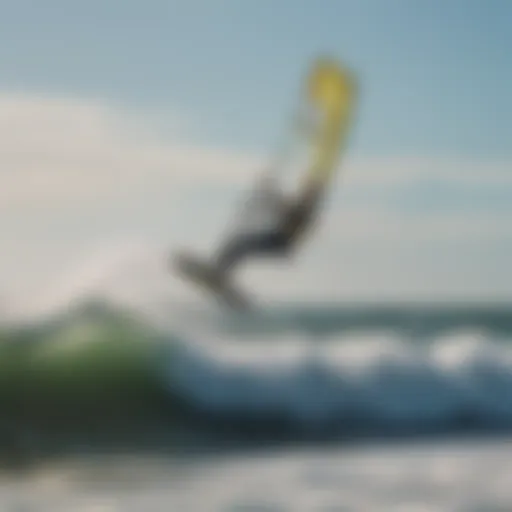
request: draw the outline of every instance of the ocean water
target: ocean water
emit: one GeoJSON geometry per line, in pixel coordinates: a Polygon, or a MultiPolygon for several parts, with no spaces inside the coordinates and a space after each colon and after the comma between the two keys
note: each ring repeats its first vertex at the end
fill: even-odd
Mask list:
{"type": "Polygon", "coordinates": [[[512,307],[489,305],[425,304],[276,304],[245,315],[235,315],[219,308],[176,301],[140,307],[96,295],[79,298],[47,314],[4,319],[0,328],[0,451],[3,474],[0,484],[0,510],[82,511],[239,510],[374,510],[441,511],[512,510],[510,439],[512,420],[512,307]]]}
{"type": "Polygon", "coordinates": [[[212,511],[305,512],[313,511],[430,512],[507,512],[512,502],[512,464],[510,459],[511,443],[505,440],[483,441],[450,440],[446,442],[389,443],[306,448],[300,447],[224,455],[212,455],[186,461],[174,458],[120,455],[99,456],[77,459],[63,459],[16,478],[4,478],[0,483],[0,505],[4,511],[82,512],[150,512],[179,511],[208,512],[212,511]]]}

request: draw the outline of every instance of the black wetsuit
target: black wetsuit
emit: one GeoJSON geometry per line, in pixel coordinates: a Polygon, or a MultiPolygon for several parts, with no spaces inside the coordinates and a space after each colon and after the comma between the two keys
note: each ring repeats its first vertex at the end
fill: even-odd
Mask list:
{"type": "Polygon", "coordinates": [[[282,215],[281,220],[274,229],[259,233],[248,233],[235,236],[225,245],[216,260],[216,267],[221,272],[232,270],[234,266],[249,256],[266,255],[286,256],[312,221],[321,189],[314,187],[310,187],[299,200],[287,207],[282,215]]]}

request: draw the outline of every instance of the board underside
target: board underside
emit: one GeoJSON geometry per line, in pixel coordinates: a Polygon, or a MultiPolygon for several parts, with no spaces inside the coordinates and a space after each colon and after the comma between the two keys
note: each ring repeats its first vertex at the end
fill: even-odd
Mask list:
{"type": "Polygon", "coordinates": [[[183,253],[178,256],[176,266],[179,273],[185,278],[199,285],[204,288],[230,307],[239,310],[247,310],[250,306],[248,299],[231,284],[227,280],[224,276],[215,271],[215,269],[195,256],[183,253]]]}

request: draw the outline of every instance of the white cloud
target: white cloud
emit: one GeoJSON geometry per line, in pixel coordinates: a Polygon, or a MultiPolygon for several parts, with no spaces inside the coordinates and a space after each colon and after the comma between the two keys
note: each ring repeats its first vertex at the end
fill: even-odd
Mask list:
{"type": "Polygon", "coordinates": [[[91,202],[126,200],[141,193],[150,193],[155,190],[171,190],[176,186],[192,180],[236,180],[245,178],[242,169],[255,169],[258,163],[256,158],[220,150],[204,148],[198,149],[190,144],[164,144],[148,136],[146,125],[136,126],[132,114],[111,109],[99,103],[63,100],[0,96],[0,165],[1,173],[0,202],[2,209],[18,207],[23,209],[84,207],[91,202]]]}
{"type": "MultiPolygon", "coordinates": [[[[169,190],[186,182],[195,181],[223,183],[250,183],[252,177],[268,162],[264,155],[249,155],[239,152],[214,148],[197,147],[191,143],[163,141],[150,130],[147,120],[130,112],[112,108],[100,102],[5,95],[0,97],[0,164],[2,183],[0,190],[0,203],[2,207],[43,208],[70,207],[93,201],[125,199],[143,191],[149,193],[155,190],[169,190]]],[[[512,162],[475,162],[443,158],[359,158],[347,155],[338,183],[346,194],[361,188],[380,191],[426,180],[436,180],[463,185],[494,185],[499,187],[512,185],[512,162]]]]}
{"type": "MultiPolygon", "coordinates": [[[[1,279],[5,282],[21,276],[31,280],[58,270],[90,248],[107,240],[141,235],[160,243],[179,239],[207,247],[214,239],[231,210],[233,199],[266,163],[265,156],[197,146],[176,138],[166,139],[151,128],[151,120],[95,101],[5,95],[0,97],[0,226],[3,238],[1,279]],[[212,208],[202,205],[210,201],[212,208]]],[[[246,278],[254,287],[294,290],[316,289],[319,294],[348,296],[381,293],[470,293],[512,293],[512,283],[507,282],[509,254],[503,252],[512,248],[512,219],[491,209],[468,214],[455,210],[448,214],[432,211],[407,216],[392,204],[372,199],[393,190],[434,179],[457,187],[494,187],[499,190],[512,185],[511,162],[479,162],[442,158],[363,158],[348,156],[321,228],[298,258],[297,266],[249,272],[246,278]]]]}

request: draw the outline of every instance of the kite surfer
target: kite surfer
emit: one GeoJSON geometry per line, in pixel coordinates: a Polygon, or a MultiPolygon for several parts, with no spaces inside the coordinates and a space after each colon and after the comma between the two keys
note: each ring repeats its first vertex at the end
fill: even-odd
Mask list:
{"type": "Polygon", "coordinates": [[[278,218],[273,227],[262,232],[243,232],[235,234],[222,246],[216,257],[212,266],[218,272],[225,276],[228,272],[233,271],[238,264],[251,257],[264,256],[270,256],[286,258],[290,256],[302,238],[313,225],[325,188],[324,184],[313,176],[307,180],[303,188],[295,198],[287,197],[274,187],[267,187],[267,193],[278,210],[278,218]]]}

